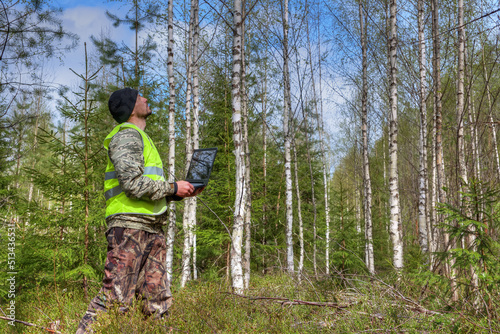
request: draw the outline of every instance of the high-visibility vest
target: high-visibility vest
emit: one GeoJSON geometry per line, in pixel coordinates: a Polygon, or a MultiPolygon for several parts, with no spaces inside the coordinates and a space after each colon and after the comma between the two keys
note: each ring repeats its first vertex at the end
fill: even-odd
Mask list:
{"type": "MultiPolygon", "coordinates": [[[[122,214],[160,215],[167,210],[166,198],[156,201],[143,198],[139,199],[127,197],[119,184],[114,166],[110,159],[108,154],[108,161],[105,173],[104,189],[106,202],[106,217],[113,215],[122,214]]],[[[135,129],[141,134],[144,146],[143,154],[145,163],[143,176],[147,177],[153,180],[158,180],[165,181],[162,162],[159,154],[155,146],[147,134],[135,125],[131,123],[122,123],[114,128],[104,141],[104,148],[108,151],[110,142],[113,136],[121,130],[127,128],[131,128],[135,129]]]]}

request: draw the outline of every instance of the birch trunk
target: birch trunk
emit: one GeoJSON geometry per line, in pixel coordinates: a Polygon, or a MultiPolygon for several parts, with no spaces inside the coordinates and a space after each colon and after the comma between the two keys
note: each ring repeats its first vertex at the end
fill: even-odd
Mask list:
{"type": "MultiPolygon", "coordinates": [[[[464,86],[465,80],[465,30],[463,16],[464,18],[464,7],[463,0],[458,0],[458,54],[457,77],[457,94],[456,111],[457,133],[457,150],[459,170],[461,192],[459,193],[460,201],[463,205],[465,209],[465,214],[469,217],[471,216],[470,203],[470,199],[461,195],[468,192],[468,177],[467,168],[465,160],[465,147],[464,128],[465,106],[465,90],[464,86]]],[[[466,240],[468,247],[474,249],[475,237],[475,232],[472,226],[469,226],[469,233],[466,240]]],[[[478,277],[473,266],[470,267],[471,275],[471,287],[474,292],[478,287],[478,277]]],[[[459,297],[456,288],[453,295],[453,299],[457,301],[459,297]]],[[[476,299],[473,303],[477,303],[476,299]]]]}
{"type": "MultiPolygon", "coordinates": [[[[458,194],[460,205],[464,205],[466,199],[463,198],[462,193],[467,190],[467,171],[465,163],[465,155],[464,122],[463,118],[465,114],[464,101],[465,62],[464,51],[465,53],[465,31],[463,25],[463,0],[458,0],[458,30],[457,28],[458,38],[457,65],[456,96],[456,122],[457,144],[458,176],[458,186],[460,190],[458,194]]],[[[453,301],[458,301],[458,290],[454,288],[452,297],[453,301]]]]}
{"type": "MultiPolygon", "coordinates": [[[[322,160],[322,168],[323,176],[325,211],[325,224],[326,229],[325,233],[326,249],[326,274],[329,275],[329,260],[330,238],[330,213],[329,202],[328,179],[328,169],[326,156],[326,152],[324,142],[324,123],[323,110],[322,87],[322,71],[321,48],[321,39],[319,35],[319,28],[318,31],[318,50],[319,90],[320,112],[318,118],[317,116],[320,143],[320,147],[322,160]]],[[[315,228],[315,234],[316,232],[316,226],[315,228]]],[[[314,246],[316,247],[316,242],[314,246]]]]}
{"type": "Polygon", "coordinates": [[[294,161],[295,183],[297,202],[297,209],[299,228],[299,240],[300,252],[298,270],[298,277],[300,283],[303,271],[304,261],[304,242],[303,223],[301,207],[301,200],[299,183],[298,170],[297,153],[296,142],[295,139],[293,143],[294,161]]]}
{"type": "MultiPolygon", "coordinates": [[[[315,189],[314,172],[311,159],[309,133],[308,116],[304,107],[302,105],[302,109],[304,120],[304,125],[306,130],[304,134],[307,153],[307,157],[309,169],[310,182],[311,188],[311,196],[313,215],[313,220],[312,224],[313,230],[313,268],[316,279],[318,277],[317,268],[317,260],[316,262],[317,252],[316,242],[317,236],[317,205],[316,200],[315,189]]],[[[315,84],[315,77],[313,68],[312,51],[310,40],[308,19],[306,19],[306,32],[308,44],[309,62],[310,67],[311,79],[313,98],[313,105],[316,116],[318,115],[318,101],[315,84]]],[[[302,90],[301,88],[301,101],[302,99],[302,90]]],[[[300,73],[298,78],[300,81],[300,73]]]]}
{"type": "MultiPolygon", "coordinates": [[[[295,53],[296,61],[295,60],[298,86],[300,94],[300,104],[303,117],[303,124],[306,150],[307,164],[308,162],[311,191],[311,197],[313,212],[313,221],[314,241],[316,238],[316,230],[317,212],[315,196],[315,191],[314,170],[311,157],[311,148],[309,136],[310,129],[309,122],[309,114],[306,107],[304,106],[309,104],[304,101],[304,92],[305,94],[303,75],[301,71],[301,66],[298,52],[295,53]]],[[[296,132],[294,131],[292,147],[294,155],[295,179],[297,198],[297,207],[299,223],[299,246],[300,248],[298,276],[299,283],[301,280],[301,276],[303,272],[304,257],[305,255],[303,235],[303,224],[301,208],[301,200],[299,191],[298,174],[298,167],[296,147],[296,132]]],[[[306,10],[307,12],[305,21],[306,27],[306,33],[308,45],[308,57],[310,68],[313,98],[312,104],[316,115],[318,114],[317,102],[314,75],[312,64],[312,52],[309,34],[308,13],[309,8],[306,0],[306,10]]],[[[317,278],[317,272],[315,269],[315,275],[317,278]]]]}
{"type": "MultiPolygon", "coordinates": [[[[169,145],[168,168],[168,180],[170,183],[175,182],[175,112],[176,94],[174,78],[173,61],[174,54],[173,51],[174,44],[173,29],[173,0],[168,0],[168,51],[167,66],[169,85],[169,145]]],[[[172,280],[173,266],[173,255],[176,227],[176,206],[174,200],[169,203],[169,219],[167,234],[167,244],[166,265],[167,277],[170,282],[172,280]]]]}
{"type": "Polygon", "coordinates": [[[233,114],[232,118],[236,176],[235,179],[235,198],[232,237],[231,260],[231,273],[233,290],[237,293],[242,293],[244,290],[244,284],[242,268],[242,245],[245,211],[246,205],[245,158],[245,148],[242,136],[241,104],[241,84],[243,79],[241,75],[242,55],[244,49],[242,35],[243,37],[242,16],[242,0],[234,0],[233,21],[233,56],[232,79],[232,100],[233,114]]]}
{"type": "Polygon", "coordinates": [[[367,115],[368,93],[367,68],[367,47],[365,19],[363,13],[363,7],[361,1],[359,3],[359,13],[362,51],[362,99],[361,114],[362,122],[361,126],[362,134],[363,156],[364,209],[365,223],[365,259],[368,270],[371,275],[375,275],[374,259],[372,217],[372,195],[370,173],[369,155],[368,148],[368,128],[367,115]]]}
{"type": "Polygon", "coordinates": [[[419,51],[419,65],[420,87],[419,93],[420,121],[420,135],[419,146],[420,150],[419,161],[419,194],[418,217],[419,239],[421,250],[424,253],[428,253],[428,242],[427,191],[427,122],[426,99],[427,94],[426,79],[426,74],[427,70],[426,63],[426,48],[424,30],[424,23],[425,17],[423,0],[418,0],[418,29],[419,51]]]}
{"type": "Polygon", "coordinates": [[[457,141],[458,171],[459,177],[462,178],[460,187],[462,191],[467,189],[467,171],[465,161],[465,147],[464,130],[465,100],[464,90],[465,72],[465,30],[463,26],[463,0],[458,0],[458,49],[457,80],[456,114],[457,134],[457,141]]]}
{"type": "MultiPolygon", "coordinates": [[[[193,146],[193,150],[199,148],[199,70],[199,51],[199,0],[193,0],[192,3],[194,15],[193,49],[193,63],[192,67],[193,75],[193,122],[192,126],[193,134],[192,140],[193,146]]],[[[190,205],[189,218],[190,234],[192,257],[193,279],[197,280],[196,255],[196,227],[197,205],[197,198],[194,197],[189,198],[190,205]]]]}
{"type": "Polygon", "coordinates": [[[489,80],[489,76],[488,72],[486,68],[486,62],[484,52],[484,46],[482,49],[483,68],[486,87],[487,98],[488,104],[488,113],[490,128],[492,133],[492,137],[493,149],[494,151],[497,170],[497,174],[496,176],[499,181],[500,179],[500,160],[497,141],[496,123],[493,118],[493,104],[492,100],[489,80]]]}
{"type": "MultiPolygon", "coordinates": [[[[191,0],[190,21],[188,35],[188,48],[187,71],[186,104],[185,108],[186,126],[186,161],[185,174],[186,174],[192,155],[192,125],[191,116],[192,83],[193,65],[193,51],[194,19],[194,4],[195,0],[191,0]]],[[[191,198],[187,198],[184,202],[183,226],[184,236],[184,241],[182,257],[182,268],[180,286],[184,287],[186,283],[190,278],[191,274],[190,265],[192,237],[192,233],[189,213],[192,207],[191,204],[191,198]]]]}
{"type": "MultiPolygon", "coordinates": [[[[469,77],[470,85],[468,90],[468,97],[467,95],[469,110],[469,123],[471,127],[471,134],[472,138],[471,143],[472,147],[473,159],[475,163],[474,174],[475,180],[482,180],[481,164],[480,147],[479,132],[477,127],[479,118],[478,114],[476,113],[473,88],[473,83],[474,73],[473,66],[469,66],[470,68],[469,72],[469,77]]],[[[484,203],[479,204],[480,207],[478,215],[476,219],[483,222],[484,203]]],[[[482,197],[482,189],[483,188],[479,187],[479,196],[482,197]]],[[[466,58],[467,60],[467,53],[466,58]]]]}
{"type": "MultiPolygon", "coordinates": [[[[435,140],[437,181],[437,185],[438,203],[446,203],[446,195],[444,190],[445,184],[445,177],[442,140],[442,105],[441,100],[442,96],[441,85],[440,60],[440,45],[439,22],[439,11],[438,0],[432,0],[433,10],[433,29],[434,51],[433,59],[434,81],[435,111],[435,126],[436,136],[435,140]]],[[[456,286],[455,273],[453,267],[453,259],[447,257],[444,262],[445,271],[450,279],[450,283],[452,291],[456,292],[456,286]]],[[[443,232],[444,252],[448,252],[450,248],[450,237],[447,232],[443,232]]],[[[444,217],[439,217],[440,222],[442,222],[444,217]]]]}
{"type": "MultiPolygon", "coordinates": [[[[475,163],[474,174],[475,180],[482,180],[480,165],[479,143],[478,132],[476,127],[477,121],[477,116],[475,110],[475,104],[471,94],[472,89],[468,89],[469,111],[469,123],[471,127],[471,144],[473,159],[475,163]]],[[[470,267],[472,279],[471,282],[472,288],[476,293],[479,283],[479,278],[473,266],[470,267]]],[[[472,226],[468,242],[471,250],[478,251],[475,244],[476,234],[476,229],[472,226]]],[[[478,203],[478,212],[475,219],[479,221],[483,221],[483,217],[484,207],[483,203],[478,203]]],[[[479,198],[483,197],[481,186],[479,185],[477,190],[479,198]]],[[[479,301],[476,294],[474,301],[476,308],[479,301]]],[[[472,81],[471,86],[472,88],[472,81]]]]}
{"type": "Polygon", "coordinates": [[[282,13],[283,17],[283,69],[284,91],[284,105],[283,126],[285,155],[285,172],[286,194],[286,236],[287,258],[287,269],[289,273],[294,273],[293,237],[293,220],[292,191],[291,162],[290,142],[291,140],[289,125],[290,111],[291,106],[290,89],[289,67],[288,32],[289,28],[288,19],[288,0],[284,0],[284,5],[282,13]]]}
{"type": "MultiPolygon", "coordinates": [[[[262,101],[262,133],[263,155],[262,165],[263,171],[263,190],[264,201],[262,209],[263,211],[263,234],[262,244],[265,246],[267,243],[266,234],[266,230],[268,222],[267,217],[267,213],[268,209],[267,204],[267,63],[264,66],[264,73],[262,93],[263,96],[262,101]]],[[[266,265],[266,258],[267,257],[263,256],[263,273],[265,274],[267,272],[266,265]]],[[[267,46],[266,49],[267,52],[267,46]]]]}
{"type": "MultiPolygon", "coordinates": [[[[245,289],[249,288],[251,269],[251,211],[252,201],[251,194],[250,155],[248,135],[248,110],[246,88],[246,81],[243,79],[246,78],[246,69],[245,50],[243,46],[242,52],[241,75],[242,80],[241,85],[242,109],[243,131],[243,139],[245,154],[245,174],[246,184],[245,182],[246,190],[246,203],[244,223],[245,227],[245,250],[243,262],[244,264],[244,283],[245,289]]],[[[245,46],[245,23],[243,20],[242,25],[242,45],[245,46]]],[[[242,10],[245,17],[245,1],[243,0],[242,10]]]]}
{"type": "Polygon", "coordinates": [[[436,99],[433,99],[433,108],[434,112],[433,121],[432,131],[431,164],[431,179],[430,186],[431,184],[430,195],[430,228],[431,236],[429,239],[430,261],[429,265],[429,269],[433,271],[435,263],[435,258],[434,254],[438,249],[437,243],[439,238],[438,233],[436,228],[437,222],[437,214],[436,210],[437,200],[437,175],[436,152],[436,111],[436,99]]]}
{"type": "MultiPolygon", "coordinates": [[[[42,102],[42,94],[37,94],[37,97],[35,103],[35,116],[34,137],[32,146],[33,152],[36,152],[38,144],[38,136],[39,121],[41,116],[42,102]]],[[[31,202],[33,197],[33,193],[34,187],[33,178],[31,177],[30,179],[28,193],[28,206],[31,202]]],[[[35,169],[36,159],[34,159],[31,165],[31,169],[35,169]]]]}
{"type": "Polygon", "coordinates": [[[399,273],[403,267],[403,252],[402,227],[400,213],[398,165],[398,156],[397,152],[398,144],[398,109],[397,68],[397,32],[396,19],[397,7],[396,0],[390,0],[390,14],[389,25],[390,29],[389,52],[390,63],[389,65],[390,73],[389,100],[390,106],[389,149],[389,158],[390,162],[389,171],[390,207],[390,233],[393,246],[393,266],[399,273]]]}

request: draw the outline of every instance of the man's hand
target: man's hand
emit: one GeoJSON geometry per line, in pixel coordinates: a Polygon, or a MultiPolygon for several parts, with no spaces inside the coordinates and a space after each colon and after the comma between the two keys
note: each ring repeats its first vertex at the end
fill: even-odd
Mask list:
{"type": "Polygon", "coordinates": [[[177,181],[177,190],[176,195],[180,197],[188,197],[195,196],[194,194],[193,196],[194,190],[194,188],[192,184],[186,181],[177,181]]]}
{"type": "Polygon", "coordinates": [[[193,194],[187,197],[192,197],[196,196],[202,192],[205,188],[206,187],[202,187],[197,189],[193,192],[193,194]]]}

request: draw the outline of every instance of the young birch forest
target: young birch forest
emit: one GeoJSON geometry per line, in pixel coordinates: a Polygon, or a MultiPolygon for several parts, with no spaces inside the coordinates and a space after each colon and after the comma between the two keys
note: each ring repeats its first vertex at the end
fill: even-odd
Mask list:
{"type": "Polygon", "coordinates": [[[101,286],[107,244],[103,187],[106,156],[102,141],[115,125],[106,104],[110,94],[117,88],[133,87],[146,97],[153,112],[145,127],[161,155],[170,181],[183,179],[194,148],[218,147],[218,154],[208,186],[199,197],[169,204],[169,222],[165,228],[168,250],[166,263],[174,299],[168,319],[144,319],[135,304],[125,316],[114,309],[99,317],[95,333],[260,333],[330,332],[335,333],[500,333],[500,160],[498,130],[500,123],[500,3],[492,0],[213,0],[121,0],[106,16],[113,29],[128,28],[124,40],[113,40],[107,30],[86,40],[63,26],[57,0],[0,0],[0,331],[18,333],[74,333],[88,303],[101,286]],[[83,50],[78,55],[81,67],[72,69],[72,87],[55,84],[60,74],[49,65],[76,48],[83,50]]]}

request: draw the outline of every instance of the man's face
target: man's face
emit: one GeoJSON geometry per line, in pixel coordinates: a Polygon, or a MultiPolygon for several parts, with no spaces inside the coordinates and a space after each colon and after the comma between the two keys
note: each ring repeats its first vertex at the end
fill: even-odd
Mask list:
{"type": "Polygon", "coordinates": [[[141,118],[147,118],[152,112],[147,103],[147,99],[143,97],[140,95],[138,95],[136,101],[135,107],[134,108],[134,112],[135,110],[137,116],[141,118]]]}

